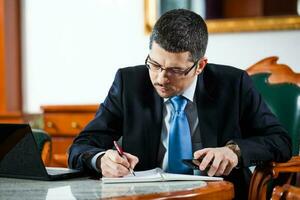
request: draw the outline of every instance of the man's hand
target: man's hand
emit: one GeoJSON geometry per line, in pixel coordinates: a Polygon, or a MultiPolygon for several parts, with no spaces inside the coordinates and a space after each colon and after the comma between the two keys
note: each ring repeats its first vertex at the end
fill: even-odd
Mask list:
{"type": "Polygon", "coordinates": [[[194,153],[194,159],[196,159],[203,158],[201,163],[198,168],[203,172],[210,163],[210,167],[207,173],[210,177],[211,176],[217,175],[215,176],[228,175],[232,170],[232,169],[238,165],[238,156],[229,148],[225,146],[226,147],[212,148],[207,148],[199,150],[194,153]]]}
{"type": "Polygon", "coordinates": [[[100,162],[97,161],[97,167],[100,168],[104,177],[122,177],[128,174],[129,172],[129,168],[133,169],[138,162],[139,161],[137,157],[128,153],[124,153],[126,157],[126,158],[121,157],[116,150],[107,150],[105,154],[100,158],[100,162]]]}

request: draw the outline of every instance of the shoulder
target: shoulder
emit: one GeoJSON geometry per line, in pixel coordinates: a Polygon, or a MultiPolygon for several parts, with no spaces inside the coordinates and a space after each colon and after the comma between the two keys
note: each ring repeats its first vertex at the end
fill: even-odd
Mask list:
{"type": "Polygon", "coordinates": [[[205,66],[204,74],[211,75],[212,75],[218,78],[233,78],[233,79],[238,77],[245,73],[245,71],[232,66],[216,64],[212,63],[208,63],[206,67],[205,66]]]}
{"type": "Polygon", "coordinates": [[[240,89],[247,90],[252,87],[251,79],[248,75],[246,71],[230,66],[226,65],[222,65],[209,63],[205,68],[202,74],[205,87],[212,94],[218,95],[221,94],[231,94],[240,91],[240,89]]]}
{"type": "Polygon", "coordinates": [[[151,83],[148,70],[145,65],[137,65],[139,66],[134,66],[122,68],[119,69],[116,74],[115,81],[121,82],[123,86],[134,87],[132,88],[141,87],[145,87],[149,85],[151,86],[151,83]]]}
{"type": "Polygon", "coordinates": [[[136,65],[138,66],[133,66],[122,68],[121,67],[118,71],[118,73],[120,73],[125,76],[132,76],[136,75],[145,74],[149,71],[148,70],[145,65],[136,65]]]}
{"type": "Polygon", "coordinates": [[[214,81],[216,84],[220,85],[235,84],[238,82],[244,81],[245,79],[249,80],[249,77],[246,71],[238,68],[226,65],[224,65],[209,63],[205,68],[203,72],[204,81],[206,82],[209,81],[209,82],[214,81]]]}
{"type": "Polygon", "coordinates": [[[133,66],[121,68],[118,69],[115,76],[115,81],[120,81],[124,82],[124,80],[128,81],[129,79],[129,82],[135,81],[139,81],[140,79],[144,79],[148,77],[149,79],[148,69],[143,65],[139,65],[137,66],[133,66]]]}

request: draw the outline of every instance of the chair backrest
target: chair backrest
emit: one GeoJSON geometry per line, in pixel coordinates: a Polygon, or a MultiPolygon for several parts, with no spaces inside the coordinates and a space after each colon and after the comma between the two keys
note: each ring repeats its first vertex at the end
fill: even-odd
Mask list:
{"type": "Polygon", "coordinates": [[[268,57],[251,66],[251,67],[246,70],[251,77],[256,87],[263,97],[269,107],[273,113],[277,116],[279,120],[288,132],[292,140],[293,155],[299,155],[300,128],[300,74],[295,73],[286,65],[276,63],[279,57],[268,57]]]}
{"type": "MultiPolygon", "coordinates": [[[[278,118],[281,123],[286,129],[292,139],[292,143],[293,155],[299,155],[300,121],[300,74],[295,73],[286,65],[277,63],[278,57],[268,57],[251,66],[247,70],[248,74],[250,75],[257,89],[261,94],[270,109],[278,118]]],[[[269,165],[262,167],[257,167],[252,175],[249,191],[249,200],[266,199],[268,186],[270,186],[270,181],[279,179],[284,183],[290,183],[296,173],[300,171],[300,156],[294,156],[291,160],[285,163],[276,163],[274,162],[269,165]],[[286,177],[278,176],[283,173],[288,173],[286,177]]]]}
{"type": "Polygon", "coordinates": [[[49,134],[42,130],[38,129],[32,129],[32,132],[34,137],[37,144],[38,150],[40,151],[41,155],[43,161],[45,166],[48,166],[50,162],[51,158],[51,146],[52,148],[51,138],[49,134]]]}

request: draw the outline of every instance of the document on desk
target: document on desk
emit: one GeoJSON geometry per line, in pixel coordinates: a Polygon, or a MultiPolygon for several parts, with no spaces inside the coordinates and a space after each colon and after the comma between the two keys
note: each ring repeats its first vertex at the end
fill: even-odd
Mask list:
{"type": "Polygon", "coordinates": [[[161,168],[155,168],[155,169],[143,171],[135,171],[135,173],[136,177],[131,174],[123,177],[117,178],[109,178],[105,177],[101,178],[102,183],[124,183],[145,182],[152,182],[171,181],[193,181],[197,180],[202,181],[220,181],[224,179],[220,177],[215,177],[203,176],[193,175],[175,174],[163,172],[161,168]]]}

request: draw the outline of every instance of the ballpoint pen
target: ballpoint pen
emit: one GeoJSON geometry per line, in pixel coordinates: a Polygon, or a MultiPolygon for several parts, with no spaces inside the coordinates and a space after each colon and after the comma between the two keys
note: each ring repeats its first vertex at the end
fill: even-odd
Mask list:
{"type": "MultiPolygon", "coordinates": [[[[115,140],[114,142],[113,140],[114,145],[117,150],[117,151],[121,157],[122,157],[128,161],[128,160],[124,153],[122,149],[115,140]]],[[[127,168],[129,169],[130,173],[134,175],[135,177],[135,174],[132,168],[131,167],[127,168]]]]}

